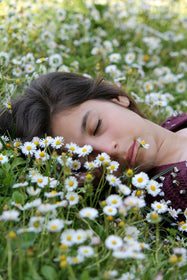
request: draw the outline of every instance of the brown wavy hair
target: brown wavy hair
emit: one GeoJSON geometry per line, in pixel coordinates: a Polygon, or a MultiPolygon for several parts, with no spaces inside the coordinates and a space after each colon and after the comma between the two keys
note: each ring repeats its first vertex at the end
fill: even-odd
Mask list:
{"type": "Polygon", "coordinates": [[[126,93],[118,87],[111,84],[103,79],[95,80],[78,74],[65,72],[53,72],[41,76],[31,82],[30,86],[25,89],[25,94],[11,101],[11,110],[3,107],[0,112],[0,135],[9,135],[12,139],[16,138],[20,138],[25,141],[29,141],[35,136],[42,138],[50,134],[50,127],[52,118],[56,113],[69,108],[77,106],[86,101],[94,99],[101,100],[108,100],[112,102],[111,99],[116,98],[119,96],[125,96],[130,100],[129,109],[143,117],[144,116],[139,109],[135,101],[126,93]]]}

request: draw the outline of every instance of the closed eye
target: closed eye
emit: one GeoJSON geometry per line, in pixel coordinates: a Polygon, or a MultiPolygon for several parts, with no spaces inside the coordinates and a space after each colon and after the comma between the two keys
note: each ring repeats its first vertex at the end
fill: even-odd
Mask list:
{"type": "Polygon", "coordinates": [[[94,137],[96,135],[100,127],[102,120],[100,118],[97,123],[96,127],[93,133],[94,137]]]}

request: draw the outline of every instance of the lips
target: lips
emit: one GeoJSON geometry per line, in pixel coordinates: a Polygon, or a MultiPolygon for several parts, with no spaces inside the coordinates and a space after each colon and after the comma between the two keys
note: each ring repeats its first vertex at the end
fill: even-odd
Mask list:
{"type": "Polygon", "coordinates": [[[138,148],[138,144],[137,144],[136,140],[135,140],[128,150],[127,155],[127,159],[126,159],[130,167],[134,167],[133,166],[135,162],[136,157],[138,148]]]}

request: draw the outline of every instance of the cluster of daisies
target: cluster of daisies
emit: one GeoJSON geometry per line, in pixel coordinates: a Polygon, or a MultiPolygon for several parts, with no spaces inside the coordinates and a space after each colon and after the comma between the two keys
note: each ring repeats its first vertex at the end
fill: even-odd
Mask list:
{"type": "MultiPolygon", "coordinates": [[[[60,262],[61,267],[83,263],[89,258],[96,257],[95,252],[97,246],[104,246],[106,250],[111,251],[114,258],[119,259],[129,259],[142,260],[146,259],[145,250],[150,250],[150,245],[139,240],[140,231],[137,227],[128,225],[141,218],[146,220],[148,224],[158,224],[162,219],[162,214],[171,216],[176,222],[181,209],[175,210],[170,206],[169,201],[165,201],[161,183],[149,178],[145,172],[136,173],[131,169],[125,170],[125,177],[131,180],[126,185],[122,182],[121,178],[116,176],[115,173],[119,166],[118,162],[111,160],[109,155],[105,153],[98,154],[94,160],[89,161],[89,156],[92,152],[92,148],[89,144],[80,147],[74,143],[64,144],[63,137],[57,137],[53,138],[48,136],[43,139],[35,138],[30,142],[21,143],[19,139],[11,141],[5,135],[1,139],[2,143],[0,147],[2,151],[0,155],[0,164],[2,169],[6,170],[6,165],[15,159],[13,153],[17,152],[17,156],[24,157],[30,163],[30,167],[24,177],[27,179],[14,183],[11,187],[13,192],[18,189],[20,193],[27,197],[24,204],[13,200],[11,202],[10,209],[2,211],[0,216],[0,220],[6,222],[17,222],[19,226],[16,227],[15,234],[18,235],[28,232],[32,232],[39,234],[46,232],[51,233],[60,233],[59,245],[60,249],[58,254],[54,260],[60,262]],[[84,201],[84,197],[92,184],[93,176],[91,172],[102,166],[105,178],[105,182],[104,187],[115,191],[115,193],[109,193],[105,198],[97,196],[102,188],[100,183],[94,193],[93,187],[89,194],[90,205],[84,201]],[[110,226],[115,222],[123,229],[123,233],[119,234],[109,228],[108,232],[103,241],[103,237],[98,235],[94,230],[93,224],[98,222],[110,226]],[[159,195],[162,199],[151,204],[151,210],[145,215],[146,202],[145,198],[146,194],[156,197],[159,195]],[[49,165],[53,165],[59,171],[58,176],[47,175],[43,175],[41,170],[49,165]],[[85,159],[83,164],[86,171],[83,186],[79,187],[79,179],[77,175],[82,164],[81,159],[85,159]],[[9,148],[9,156],[5,155],[3,145],[9,148]],[[27,223],[22,228],[22,218],[27,216],[27,223]],[[82,220],[82,225],[89,225],[88,229],[83,229],[80,225],[82,220]],[[97,207],[93,207],[96,198],[100,200],[97,203],[97,207]],[[79,226],[77,225],[75,220],[78,220],[79,226]],[[66,248],[66,254],[62,253],[66,248]],[[66,152],[62,152],[64,147],[66,152]],[[72,218],[72,213],[75,219],[72,218]]],[[[177,224],[180,232],[187,232],[187,222],[177,224]]],[[[150,146],[140,139],[138,139],[140,148],[148,148],[150,146]]],[[[180,267],[184,264],[186,259],[184,252],[179,263],[180,267]]],[[[187,220],[187,210],[184,213],[187,220]]]]}

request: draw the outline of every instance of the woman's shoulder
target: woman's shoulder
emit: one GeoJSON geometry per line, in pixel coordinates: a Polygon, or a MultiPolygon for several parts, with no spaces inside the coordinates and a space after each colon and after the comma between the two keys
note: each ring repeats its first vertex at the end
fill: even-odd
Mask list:
{"type": "Polygon", "coordinates": [[[182,129],[187,128],[187,114],[185,113],[183,113],[175,116],[171,116],[164,121],[161,125],[163,127],[171,131],[175,132],[182,129]]]}

